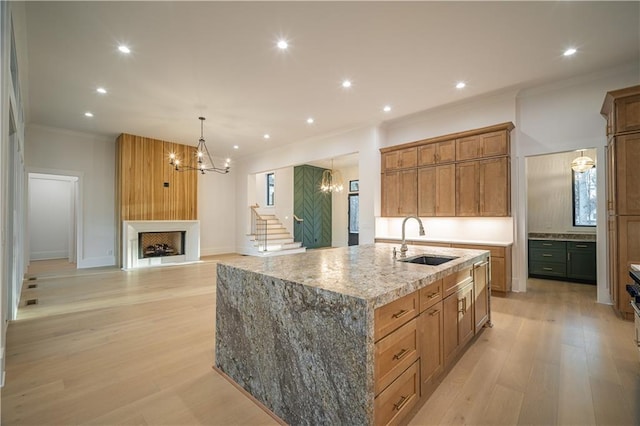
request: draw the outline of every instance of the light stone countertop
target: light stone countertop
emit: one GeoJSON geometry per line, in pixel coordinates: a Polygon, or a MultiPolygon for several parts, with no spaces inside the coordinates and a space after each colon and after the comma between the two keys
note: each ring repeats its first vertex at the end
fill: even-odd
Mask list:
{"type": "Polygon", "coordinates": [[[596,242],[596,234],[589,234],[585,233],[579,234],[566,232],[568,233],[528,233],[528,239],[532,240],[573,241],[577,241],[596,242]]]}
{"type": "Polygon", "coordinates": [[[640,264],[631,264],[630,267],[631,270],[635,271],[640,272],[640,264]]]}
{"type": "MultiPolygon", "coordinates": [[[[513,242],[499,241],[473,240],[447,239],[412,237],[410,238],[406,238],[407,244],[413,244],[428,245],[428,243],[448,243],[457,244],[476,245],[480,245],[504,247],[508,247],[513,245],[513,242]]],[[[385,240],[396,241],[400,245],[402,238],[395,236],[375,236],[376,240],[385,240]]]]}
{"type": "Polygon", "coordinates": [[[369,306],[375,309],[466,267],[489,258],[489,251],[440,247],[410,246],[406,257],[422,254],[430,254],[448,256],[457,256],[458,258],[437,266],[429,266],[392,260],[393,247],[399,248],[397,244],[376,243],[372,244],[339,248],[315,250],[293,255],[266,257],[247,257],[219,262],[221,264],[322,290],[329,291],[365,300],[369,306]]]}

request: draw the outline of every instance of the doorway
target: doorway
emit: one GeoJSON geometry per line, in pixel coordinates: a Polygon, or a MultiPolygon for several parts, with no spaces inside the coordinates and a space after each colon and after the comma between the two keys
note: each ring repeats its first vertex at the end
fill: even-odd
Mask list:
{"type": "Polygon", "coordinates": [[[348,194],[348,246],[359,245],[359,193],[348,194]]]}

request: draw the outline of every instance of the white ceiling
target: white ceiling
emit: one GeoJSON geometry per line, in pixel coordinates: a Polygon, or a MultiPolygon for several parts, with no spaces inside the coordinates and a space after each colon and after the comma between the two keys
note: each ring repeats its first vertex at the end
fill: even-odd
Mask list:
{"type": "Polygon", "coordinates": [[[240,2],[161,2],[26,2],[28,69],[28,122],[115,137],[122,132],[195,145],[200,131],[199,115],[207,117],[204,132],[209,148],[217,155],[237,158],[277,146],[383,121],[509,87],[525,87],[640,60],[640,2],[240,2]],[[274,45],[280,36],[290,41],[289,51],[279,51],[274,45]],[[126,57],[116,50],[119,43],[127,43],[133,52],[126,57]],[[563,51],[572,45],[579,49],[574,57],[563,57],[563,51]],[[353,87],[346,91],[340,84],[345,77],[353,80],[353,87]],[[467,81],[468,87],[460,91],[453,87],[458,80],[467,81]],[[94,90],[103,85],[110,93],[100,96],[94,90]],[[385,103],[394,107],[390,114],[380,111],[385,103]],[[85,110],[96,114],[92,119],[84,117],[85,110]],[[316,120],[312,126],[305,121],[310,115],[316,120]],[[272,136],[267,142],[262,136],[266,132],[272,136]]]}

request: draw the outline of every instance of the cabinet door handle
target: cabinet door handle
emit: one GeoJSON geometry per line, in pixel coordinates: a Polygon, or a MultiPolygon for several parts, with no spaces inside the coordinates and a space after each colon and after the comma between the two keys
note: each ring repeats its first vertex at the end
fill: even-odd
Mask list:
{"type": "Polygon", "coordinates": [[[551,254],[547,254],[545,253],[541,255],[544,257],[553,257],[553,255],[551,254]]]}
{"type": "Polygon", "coordinates": [[[431,293],[428,297],[428,299],[432,299],[438,296],[439,293],[435,292],[433,293],[431,293]]]}
{"type": "Polygon", "coordinates": [[[403,309],[398,312],[392,315],[393,318],[399,318],[407,314],[410,311],[406,310],[403,309]]]}
{"type": "Polygon", "coordinates": [[[582,244],[576,244],[576,247],[579,248],[586,248],[589,246],[582,244]]]}
{"type": "Polygon", "coordinates": [[[571,252],[568,252],[567,255],[567,260],[570,261],[571,259],[571,252]]]}
{"type": "Polygon", "coordinates": [[[400,360],[406,356],[409,352],[408,350],[403,348],[400,352],[394,355],[393,358],[395,360],[400,360]]]}
{"type": "Polygon", "coordinates": [[[553,268],[547,267],[543,267],[542,269],[546,271],[553,271],[553,268]]]}
{"type": "Polygon", "coordinates": [[[394,410],[399,411],[404,407],[409,400],[409,398],[405,396],[402,396],[398,402],[393,405],[394,409],[394,410]]]}
{"type": "Polygon", "coordinates": [[[544,243],[541,245],[546,246],[552,246],[552,244],[550,243],[544,243]]]}
{"type": "Polygon", "coordinates": [[[430,316],[434,316],[440,313],[440,310],[436,310],[434,311],[429,313],[430,316]]]}

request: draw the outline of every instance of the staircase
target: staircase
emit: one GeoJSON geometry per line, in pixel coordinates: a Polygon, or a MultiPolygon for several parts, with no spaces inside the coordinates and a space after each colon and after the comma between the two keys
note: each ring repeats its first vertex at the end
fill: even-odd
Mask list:
{"type": "Polygon", "coordinates": [[[252,218],[251,233],[247,235],[250,245],[247,254],[258,256],[275,256],[307,252],[306,248],[302,246],[302,242],[295,242],[293,237],[276,216],[272,214],[261,214],[257,211],[258,205],[251,206],[252,213],[252,218]]]}

